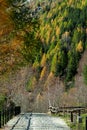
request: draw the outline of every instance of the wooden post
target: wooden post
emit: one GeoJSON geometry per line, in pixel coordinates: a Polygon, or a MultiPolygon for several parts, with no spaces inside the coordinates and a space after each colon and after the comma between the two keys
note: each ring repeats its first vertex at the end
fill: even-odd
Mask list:
{"type": "Polygon", "coordinates": [[[0,112],[0,129],[1,127],[1,110],[0,112]]]}
{"type": "Polygon", "coordinates": [[[79,109],[78,111],[78,116],[82,115],[81,114],[81,111],[79,109]]]}
{"type": "Polygon", "coordinates": [[[87,130],[87,116],[86,118],[86,130],[87,130]]]}
{"type": "Polygon", "coordinates": [[[71,122],[73,122],[73,112],[71,112],[71,122]]]}
{"type": "Polygon", "coordinates": [[[81,111],[82,110],[78,110],[78,123],[82,123],[81,111]]]}

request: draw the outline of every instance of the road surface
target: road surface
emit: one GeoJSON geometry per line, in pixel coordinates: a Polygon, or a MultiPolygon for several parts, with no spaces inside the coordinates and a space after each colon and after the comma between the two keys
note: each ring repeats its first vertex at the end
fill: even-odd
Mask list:
{"type": "Polygon", "coordinates": [[[46,114],[36,113],[30,114],[32,113],[26,113],[24,114],[20,114],[19,116],[15,117],[7,123],[6,128],[5,126],[5,130],[70,130],[70,129],[62,119],[58,117],[53,117],[46,114]]]}

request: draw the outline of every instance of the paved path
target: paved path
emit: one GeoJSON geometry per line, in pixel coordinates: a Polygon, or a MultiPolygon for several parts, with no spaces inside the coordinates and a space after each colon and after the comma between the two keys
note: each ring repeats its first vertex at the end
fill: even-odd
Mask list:
{"type": "Polygon", "coordinates": [[[39,114],[36,113],[32,114],[26,113],[27,114],[22,114],[17,117],[14,118],[8,122],[6,127],[5,130],[70,130],[70,129],[63,120],[58,117],[53,117],[49,116],[46,114],[41,114],[37,113],[39,114]]]}

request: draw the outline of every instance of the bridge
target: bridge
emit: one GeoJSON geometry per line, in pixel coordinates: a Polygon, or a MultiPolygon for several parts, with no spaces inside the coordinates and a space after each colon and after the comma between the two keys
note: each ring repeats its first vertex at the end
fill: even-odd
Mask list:
{"type": "MultiPolygon", "coordinates": [[[[0,128],[5,128],[1,130],[70,130],[70,129],[64,121],[59,117],[54,117],[50,115],[43,113],[21,113],[21,109],[20,106],[16,106],[18,107],[6,108],[2,109],[2,111],[0,111],[0,128]]],[[[80,114],[87,111],[87,107],[73,106],[75,107],[54,107],[50,106],[49,109],[51,112],[52,113],[61,113],[66,114],[64,113],[68,114],[67,113],[69,114],[70,113],[71,122],[74,122],[74,116],[82,117],[80,115],[80,114]]],[[[78,123],[82,123],[81,118],[78,119],[80,119],[78,123]]],[[[87,118],[86,120],[86,130],[87,130],[87,118]]]]}
{"type": "Polygon", "coordinates": [[[21,107],[19,106],[14,106],[16,107],[3,108],[0,112],[0,128],[3,128],[0,130],[70,130],[70,129],[64,121],[65,120],[63,120],[59,117],[54,117],[45,113],[21,113],[21,107]]]}
{"type": "Polygon", "coordinates": [[[48,115],[44,113],[24,113],[20,114],[21,115],[15,117],[12,119],[7,123],[5,128],[3,129],[6,130],[70,130],[70,129],[62,119],[58,117],[53,117],[48,115]]]}

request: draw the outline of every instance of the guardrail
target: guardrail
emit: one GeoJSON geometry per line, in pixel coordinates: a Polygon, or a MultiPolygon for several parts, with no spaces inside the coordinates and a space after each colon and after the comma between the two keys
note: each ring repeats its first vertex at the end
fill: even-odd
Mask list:
{"type": "Polygon", "coordinates": [[[5,108],[0,111],[0,128],[1,128],[11,119],[15,116],[21,113],[21,107],[19,106],[15,107],[13,107],[5,108]]]}

